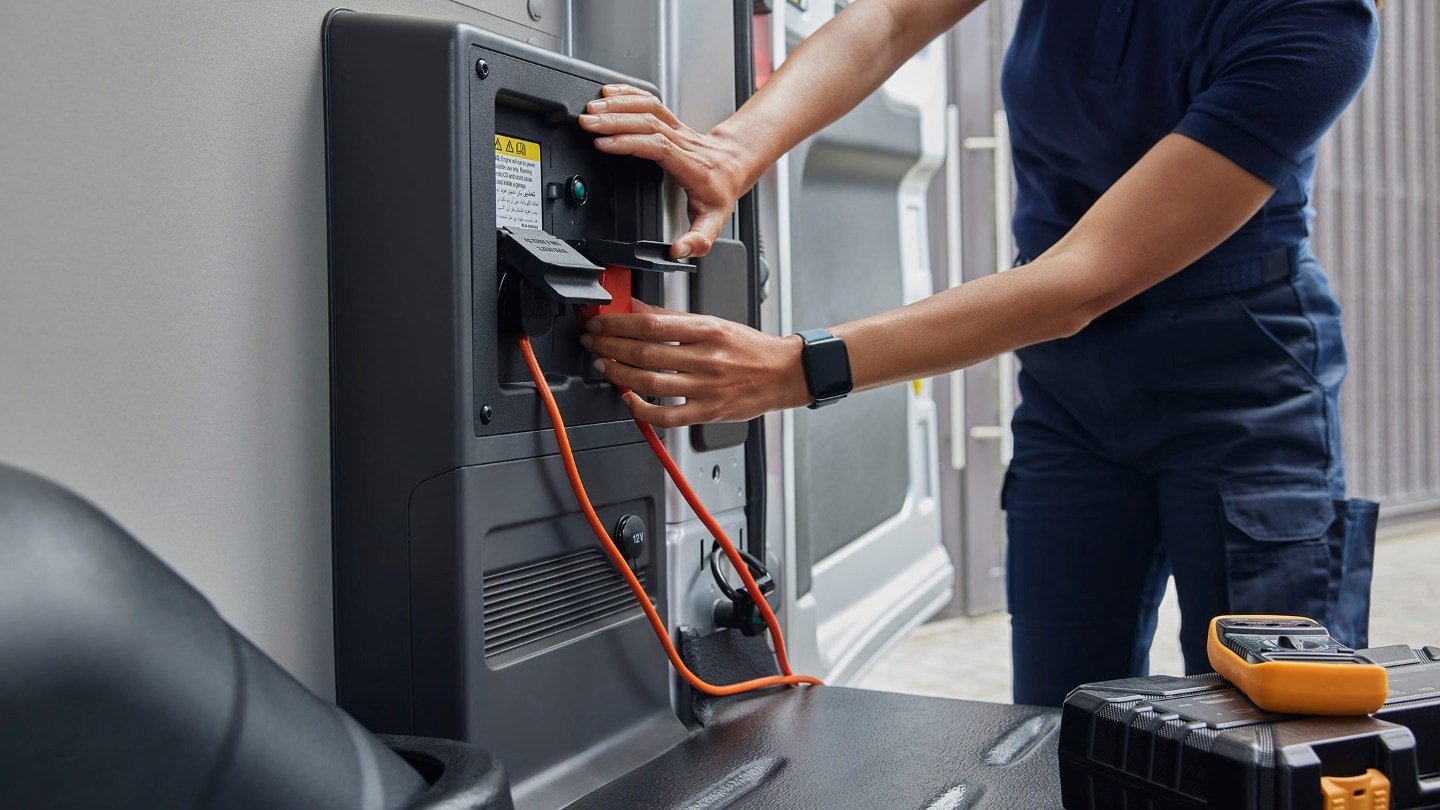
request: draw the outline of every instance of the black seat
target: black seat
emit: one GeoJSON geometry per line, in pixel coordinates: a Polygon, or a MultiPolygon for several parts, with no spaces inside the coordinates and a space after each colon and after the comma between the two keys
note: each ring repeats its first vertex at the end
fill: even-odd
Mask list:
{"type": "Polygon", "coordinates": [[[222,619],[203,596],[97,508],[62,487],[20,470],[0,465],[0,723],[0,808],[292,808],[350,810],[510,808],[505,775],[485,752],[459,743],[399,737],[381,741],[332,704],[316,697],[222,619]]]}

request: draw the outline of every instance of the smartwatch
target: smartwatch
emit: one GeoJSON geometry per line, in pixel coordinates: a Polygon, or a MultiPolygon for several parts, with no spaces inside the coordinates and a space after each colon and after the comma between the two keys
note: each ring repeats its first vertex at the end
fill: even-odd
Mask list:
{"type": "Polygon", "coordinates": [[[814,409],[828,405],[843,399],[853,388],[853,381],[847,349],[843,340],[822,329],[811,329],[795,333],[803,342],[801,358],[808,390],[813,401],[808,407],[814,409]]]}

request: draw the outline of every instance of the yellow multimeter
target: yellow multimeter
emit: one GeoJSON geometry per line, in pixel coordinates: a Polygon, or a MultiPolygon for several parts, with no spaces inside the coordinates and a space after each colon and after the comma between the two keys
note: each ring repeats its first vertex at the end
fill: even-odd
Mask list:
{"type": "Polygon", "coordinates": [[[1207,645],[1208,659],[1217,672],[1246,694],[1260,708],[1270,712],[1327,715],[1356,715],[1373,713],[1383,707],[1388,691],[1387,671],[1331,637],[1327,629],[1309,618],[1286,616],[1234,615],[1217,617],[1211,621],[1207,645]]]}

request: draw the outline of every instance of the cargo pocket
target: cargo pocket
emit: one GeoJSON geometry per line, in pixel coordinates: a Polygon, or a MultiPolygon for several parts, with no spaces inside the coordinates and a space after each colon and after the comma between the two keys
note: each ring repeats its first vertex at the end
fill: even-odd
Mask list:
{"type": "Polygon", "coordinates": [[[1334,637],[1354,648],[1368,647],[1368,619],[1370,610],[1375,538],[1377,529],[1379,504],[1373,501],[1353,499],[1336,502],[1337,516],[1337,533],[1341,534],[1342,559],[1341,564],[1341,577],[1332,589],[1336,596],[1333,622],[1327,626],[1334,637]]]}
{"type": "Polygon", "coordinates": [[[1220,492],[1224,513],[1224,536],[1231,612],[1306,616],[1327,624],[1331,619],[1343,568],[1343,540],[1339,535],[1335,507],[1325,477],[1316,475],[1262,478],[1224,482],[1220,492]]]}

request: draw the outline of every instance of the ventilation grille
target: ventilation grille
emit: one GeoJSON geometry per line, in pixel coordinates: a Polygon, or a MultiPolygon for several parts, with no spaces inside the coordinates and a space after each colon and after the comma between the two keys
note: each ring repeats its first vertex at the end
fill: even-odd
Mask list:
{"type": "MultiPolygon", "coordinates": [[[[482,580],[484,636],[484,652],[487,659],[502,657],[509,659],[538,647],[553,646],[588,632],[603,621],[622,614],[640,612],[628,585],[598,548],[590,548],[484,575],[482,580]]],[[[646,569],[637,573],[643,587],[649,588],[646,569]]]]}

